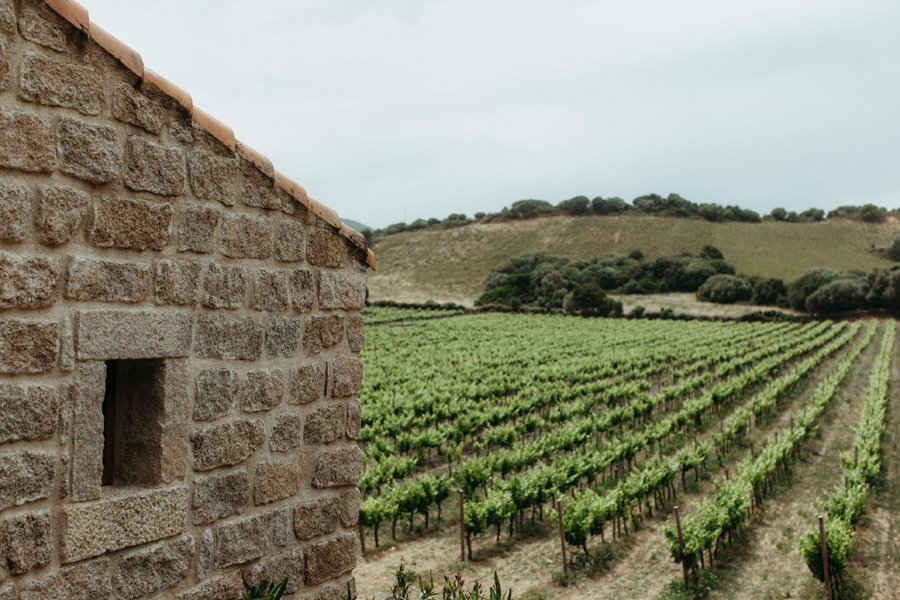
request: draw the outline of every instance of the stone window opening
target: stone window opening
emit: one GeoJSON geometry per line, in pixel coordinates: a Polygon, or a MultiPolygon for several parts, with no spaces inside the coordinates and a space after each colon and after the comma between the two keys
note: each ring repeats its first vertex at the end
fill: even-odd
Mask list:
{"type": "Polygon", "coordinates": [[[101,482],[103,486],[154,485],[161,483],[163,458],[161,417],[164,409],[163,360],[107,360],[104,396],[102,408],[104,424],[103,431],[103,469],[101,482]]]}

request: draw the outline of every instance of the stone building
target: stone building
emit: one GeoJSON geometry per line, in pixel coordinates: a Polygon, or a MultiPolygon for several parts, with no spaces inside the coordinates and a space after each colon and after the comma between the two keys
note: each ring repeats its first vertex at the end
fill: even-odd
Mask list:
{"type": "Polygon", "coordinates": [[[145,68],[139,55],[90,21],[86,10],[71,0],[0,0],[0,600],[162,598],[222,600],[241,593],[241,580],[290,578],[289,598],[331,600],[352,584],[358,510],[360,353],[366,269],[375,262],[363,239],[254,150],[236,140],[231,130],[192,104],[191,96],[145,68]]]}

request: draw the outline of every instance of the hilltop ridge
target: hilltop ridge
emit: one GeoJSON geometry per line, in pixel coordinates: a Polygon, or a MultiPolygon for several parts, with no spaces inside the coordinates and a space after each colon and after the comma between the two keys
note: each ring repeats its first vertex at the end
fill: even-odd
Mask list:
{"type": "Polygon", "coordinates": [[[741,274],[794,279],[809,267],[823,267],[842,270],[867,270],[896,264],[872,252],[873,247],[886,247],[900,232],[900,221],[891,216],[884,223],[867,223],[844,219],[831,219],[822,222],[796,223],[765,221],[761,223],[715,222],[701,220],[639,215],[614,216],[554,216],[529,220],[471,224],[451,229],[432,228],[375,237],[375,250],[379,257],[379,270],[369,276],[370,299],[410,302],[440,301],[471,305],[481,292],[490,270],[513,256],[544,250],[575,259],[586,259],[610,252],[627,253],[638,248],[650,257],[698,251],[706,244],[718,247],[741,274]]]}

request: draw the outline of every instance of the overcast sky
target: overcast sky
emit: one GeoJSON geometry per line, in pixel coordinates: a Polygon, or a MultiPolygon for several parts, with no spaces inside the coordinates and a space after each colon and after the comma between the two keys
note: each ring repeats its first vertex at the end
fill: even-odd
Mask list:
{"type": "Polygon", "coordinates": [[[304,185],[311,194],[347,217],[375,226],[422,217],[495,210],[523,197],[558,201],[576,195],[634,197],[647,192],[676,193],[698,202],[736,203],[765,213],[777,206],[798,209],[868,202],[898,208],[900,197],[900,1],[891,0],[82,0],[96,22],[142,53],[146,65],[187,89],[198,105],[233,127],[238,137],[270,157],[278,169],[304,185]]]}

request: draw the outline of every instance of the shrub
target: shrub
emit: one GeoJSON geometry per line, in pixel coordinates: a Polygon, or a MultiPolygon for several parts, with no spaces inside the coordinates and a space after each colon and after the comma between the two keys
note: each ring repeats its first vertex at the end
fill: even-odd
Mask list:
{"type": "Polygon", "coordinates": [[[768,216],[771,220],[778,221],[783,221],[787,220],[788,213],[785,208],[780,207],[772,209],[768,216]]]}
{"type": "Polygon", "coordinates": [[[738,302],[750,300],[753,294],[753,289],[747,281],[741,278],[730,275],[719,274],[709,278],[697,291],[697,297],[702,300],[722,304],[732,304],[738,302]]]}
{"type": "Polygon", "coordinates": [[[617,197],[613,197],[605,199],[601,197],[596,197],[591,202],[591,210],[594,214],[603,215],[621,214],[630,210],[631,206],[622,199],[617,197]]]}
{"type": "Polygon", "coordinates": [[[867,294],[866,301],[868,305],[874,308],[883,308],[887,309],[900,310],[900,268],[896,267],[892,269],[875,269],[868,275],[867,284],[868,289],[867,294]]]}
{"type": "Polygon", "coordinates": [[[825,220],[825,211],[817,208],[810,208],[800,213],[799,217],[801,221],[814,222],[819,222],[825,220]]]}
{"type": "Polygon", "coordinates": [[[791,283],[788,287],[787,302],[790,307],[800,311],[806,311],[806,299],[820,288],[831,282],[841,278],[846,277],[846,274],[826,269],[818,268],[813,268],[806,271],[796,280],[791,283]]]}
{"type": "Polygon", "coordinates": [[[753,289],[753,294],[751,298],[751,303],[764,306],[784,306],[787,302],[787,287],[784,281],[778,278],[767,278],[754,276],[749,278],[749,282],[753,289]]]}
{"type": "Polygon", "coordinates": [[[557,204],[557,209],[562,213],[574,216],[579,216],[587,214],[591,208],[591,202],[586,196],[578,196],[567,200],[565,200],[557,204]]]}
{"type": "Polygon", "coordinates": [[[710,245],[706,245],[701,249],[700,256],[701,258],[719,260],[724,260],[724,255],[719,249],[714,246],[710,245]]]}
{"type": "Polygon", "coordinates": [[[885,221],[888,212],[883,208],[870,204],[866,204],[861,207],[859,213],[861,220],[868,223],[879,223],[885,221]]]}
{"type": "Polygon", "coordinates": [[[864,308],[866,301],[866,293],[860,281],[849,279],[839,279],[826,284],[807,297],[805,309],[809,312],[822,313],[827,314],[864,308]]]}
{"type": "Polygon", "coordinates": [[[887,255],[891,260],[900,262],[900,236],[897,236],[887,251],[887,255]]]}
{"type": "Polygon", "coordinates": [[[617,316],[622,314],[622,304],[607,296],[604,290],[594,283],[585,283],[577,286],[566,298],[563,306],[566,311],[587,316],[617,316]]]}
{"type": "Polygon", "coordinates": [[[542,216],[556,214],[556,209],[548,202],[541,200],[527,199],[529,200],[521,200],[513,203],[509,210],[512,218],[523,219],[533,219],[542,216]]]}
{"type": "Polygon", "coordinates": [[[725,210],[722,206],[715,204],[701,204],[698,209],[700,216],[706,220],[716,222],[723,221],[725,218],[725,210]]]}

